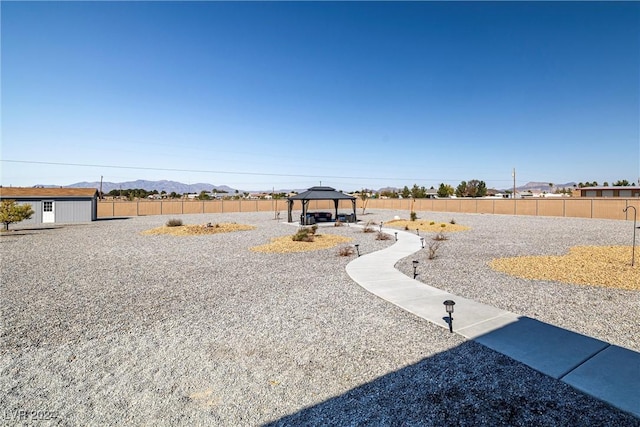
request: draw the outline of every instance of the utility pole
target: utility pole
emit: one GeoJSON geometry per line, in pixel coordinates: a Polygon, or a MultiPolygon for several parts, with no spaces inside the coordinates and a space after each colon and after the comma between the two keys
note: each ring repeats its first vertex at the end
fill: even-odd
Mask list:
{"type": "Polygon", "coordinates": [[[516,171],[514,167],[512,172],[513,182],[513,197],[515,200],[516,194],[516,171]]]}
{"type": "Polygon", "coordinates": [[[103,198],[102,194],[104,193],[102,193],[103,183],[103,177],[101,174],[100,187],[99,198],[101,199],[103,198]]]}

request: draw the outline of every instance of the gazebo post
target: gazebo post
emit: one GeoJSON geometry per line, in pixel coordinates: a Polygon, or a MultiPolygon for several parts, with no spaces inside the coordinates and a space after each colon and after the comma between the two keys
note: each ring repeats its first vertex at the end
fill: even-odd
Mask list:
{"type": "Polygon", "coordinates": [[[289,199],[288,202],[288,222],[291,223],[292,221],[292,216],[293,200],[289,199]]]}
{"type": "Polygon", "coordinates": [[[356,200],[354,199],[352,199],[353,213],[354,217],[354,223],[357,222],[356,209],[356,200]]]}
{"type": "Polygon", "coordinates": [[[334,199],[335,213],[335,217],[334,217],[337,222],[338,216],[338,209],[339,201],[338,199],[334,199]]]}
{"type": "MultiPolygon", "coordinates": [[[[306,217],[308,209],[308,206],[309,200],[302,200],[302,219],[304,220],[304,225],[307,225],[306,224],[306,217]]],[[[303,225],[303,224],[301,224],[299,225],[303,225]]]]}

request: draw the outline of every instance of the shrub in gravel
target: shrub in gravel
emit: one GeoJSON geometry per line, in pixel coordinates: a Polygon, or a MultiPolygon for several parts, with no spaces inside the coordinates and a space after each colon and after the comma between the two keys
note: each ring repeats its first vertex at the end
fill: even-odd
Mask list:
{"type": "Polygon", "coordinates": [[[293,241],[312,242],[314,241],[314,235],[315,231],[311,228],[300,228],[297,232],[292,238],[293,241]]]}
{"type": "Polygon", "coordinates": [[[448,239],[444,233],[442,232],[438,232],[433,238],[433,240],[438,241],[443,241],[448,239]]]}
{"type": "Polygon", "coordinates": [[[417,219],[417,213],[413,211],[411,211],[410,214],[410,220],[412,221],[416,221],[417,219]]]}
{"type": "Polygon", "coordinates": [[[434,241],[429,244],[428,251],[428,259],[432,260],[436,258],[436,254],[437,252],[440,247],[440,242],[438,241],[434,241]]]}
{"type": "Polygon", "coordinates": [[[364,233],[370,233],[374,232],[374,230],[371,226],[371,221],[368,221],[364,227],[363,230],[364,233]]]}
{"type": "Polygon", "coordinates": [[[376,240],[390,240],[391,238],[391,236],[387,234],[382,232],[378,232],[376,236],[376,240]]]}
{"type": "Polygon", "coordinates": [[[336,220],[334,224],[334,227],[340,227],[344,225],[344,223],[342,221],[338,220],[336,220]]]}
{"type": "Polygon", "coordinates": [[[455,218],[454,220],[453,217],[450,221],[450,224],[454,225],[455,224],[456,224],[455,218]]]}
{"type": "Polygon", "coordinates": [[[176,227],[184,225],[181,219],[171,218],[173,219],[169,219],[166,224],[167,227],[176,227]]]}
{"type": "Polygon", "coordinates": [[[353,246],[343,246],[339,248],[338,253],[339,256],[350,256],[354,254],[355,252],[355,250],[353,246]]]}

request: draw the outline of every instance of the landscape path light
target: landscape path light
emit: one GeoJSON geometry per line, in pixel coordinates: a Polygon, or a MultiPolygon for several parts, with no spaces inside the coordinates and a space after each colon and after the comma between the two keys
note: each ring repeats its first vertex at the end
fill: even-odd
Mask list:
{"type": "Polygon", "coordinates": [[[398,239],[398,232],[393,233],[395,234],[395,241],[399,240],[398,239]]]}
{"type": "Polygon", "coordinates": [[[450,333],[453,333],[452,320],[452,314],[454,310],[455,301],[451,300],[447,300],[443,303],[445,306],[446,311],[448,314],[448,320],[450,333]]]}
{"type": "Polygon", "coordinates": [[[384,221],[381,221],[379,227],[379,231],[382,232],[383,222],[384,221]]]}
{"type": "Polygon", "coordinates": [[[360,257],[359,246],[359,244],[355,244],[354,246],[355,246],[357,252],[357,256],[360,257]]]}
{"type": "Polygon", "coordinates": [[[414,260],[412,261],[413,267],[413,276],[414,280],[416,278],[418,274],[417,272],[418,260],[414,260]]]}
{"type": "Polygon", "coordinates": [[[416,228],[416,233],[419,237],[419,228],[416,228]]]}
{"type": "Polygon", "coordinates": [[[424,237],[421,237],[420,239],[421,241],[421,245],[423,249],[424,247],[424,237]]]}

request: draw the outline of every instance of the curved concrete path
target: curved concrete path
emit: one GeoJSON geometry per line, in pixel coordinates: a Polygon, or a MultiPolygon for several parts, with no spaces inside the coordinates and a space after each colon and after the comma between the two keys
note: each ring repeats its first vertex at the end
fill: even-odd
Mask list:
{"type": "Polygon", "coordinates": [[[606,342],[451,294],[406,276],[394,267],[398,261],[422,249],[420,236],[409,232],[383,228],[382,231],[392,235],[397,231],[398,240],[392,246],[380,251],[364,254],[365,247],[360,250],[362,255],[348,264],[346,270],[352,279],[370,292],[420,317],[444,328],[450,328],[443,303],[447,298],[456,301],[452,325],[455,333],[478,342],[608,403],[640,418],[640,353],[610,344],[606,342]]]}

